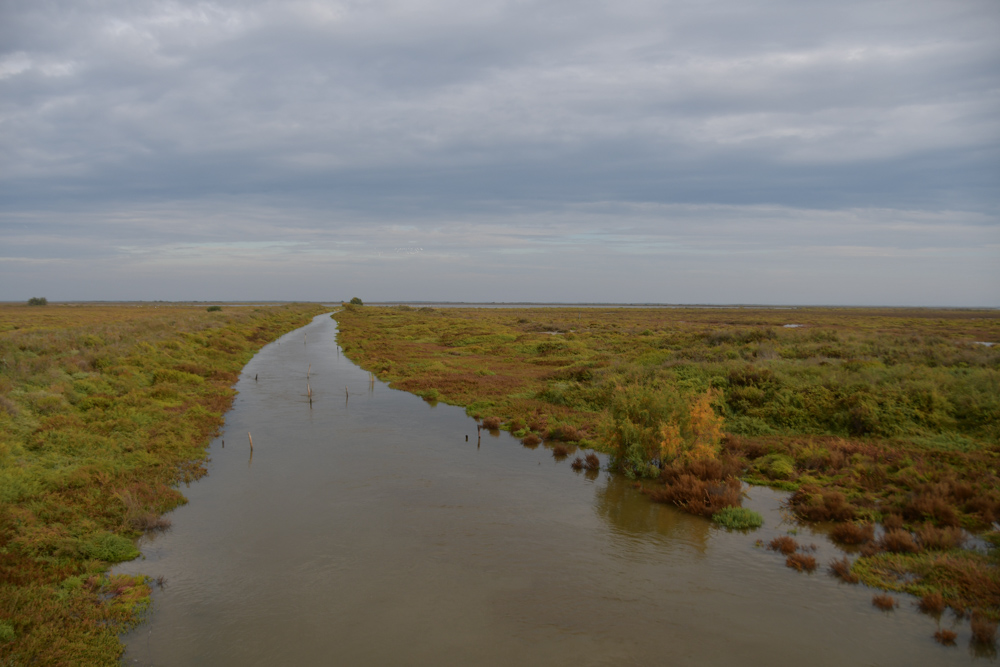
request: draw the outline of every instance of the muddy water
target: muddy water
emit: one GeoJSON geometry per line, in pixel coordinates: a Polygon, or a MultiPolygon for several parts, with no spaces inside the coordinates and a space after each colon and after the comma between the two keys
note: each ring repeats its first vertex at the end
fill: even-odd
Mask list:
{"type": "MultiPolygon", "coordinates": [[[[337,353],[335,322],[324,316],[263,349],[244,370],[223,434],[211,446],[210,476],[184,490],[191,503],[172,513],[173,529],[141,544],[145,558],[118,569],[166,577],[165,588],[156,590],[149,621],[127,637],[129,665],[590,665],[617,664],[728,665],[912,665],[969,664],[968,631],[960,627],[959,648],[942,648],[931,640],[937,621],[914,611],[909,598],[892,614],[871,608],[871,590],[839,584],[823,573],[799,574],[784,567],[784,559],[752,543],[791,530],[778,509],[778,494],[753,488],[748,504],[766,514],[766,526],[751,536],[713,528],[707,521],[647,501],[618,477],[576,473],[544,447],[528,450],[506,434],[477,438],[475,423],[458,407],[431,405],[414,396],[369,383],[368,375],[337,353]],[[247,432],[253,434],[254,452],[250,458],[247,432]]],[[[819,545],[818,560],[825,564],[835,552],[821,538],[800,529],[798,540],[819,545]]]]}

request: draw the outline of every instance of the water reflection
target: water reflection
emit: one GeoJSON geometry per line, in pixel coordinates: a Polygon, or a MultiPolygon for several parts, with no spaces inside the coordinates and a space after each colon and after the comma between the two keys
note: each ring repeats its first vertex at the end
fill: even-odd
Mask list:
{"type": "Polygon", "coordinates": [[[606,482],[596,489],[594,512],[609,524],[617,533],[644,540],[654,540],[661,545],[671,548],[681,545],[692,548],[699,554],[704,554],[708,546],[710,523],[704,519],[686,514],[670,506],[651,502],[636,489],[631,481],[622,476],[606,474],[606,482]]]}

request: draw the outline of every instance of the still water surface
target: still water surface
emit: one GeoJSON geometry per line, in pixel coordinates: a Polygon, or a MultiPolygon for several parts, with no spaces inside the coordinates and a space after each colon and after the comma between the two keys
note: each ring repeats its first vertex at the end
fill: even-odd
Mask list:
{"type": "MultiPolygon", "coordinates": [[[[910,597],[892,614],[872,609],[870,589],[839,584],[824,573],[800,574],[784,567],[784,558],[752,544],[792,529],[779,512],[780,494],[754,487],[746,504],[766,514],[766,526],[752,534],[731,533],[666,506],[651,504],[618,476],[575,473],[544,447],[529,450],[505,433],[477,440],[476,424],[458,407],[429,404],[412,395],[386,388],[338,353],[335,321],[323,316],[264,348],[245,368],[223,434],[212,443],[208,476],[184,491],[191,502],[172,513],[173,529],[140,544],[145,557],[117,569],[166,577],[166,587],[156,591],[148,622],[126,637],[128,664],[143,665],[720,665],[936,665],[980,663],[968,650],[968,630],[961,627],[958,648],[942,648],[931,640],[937,622],[913,610],[910,597]],[[254,452],[250,458],[247,432],[253,434],[254,452]]],[[[800,528],[799,542],[816,541],[820,564],[838,554],[822,537],[800,528]]]]}

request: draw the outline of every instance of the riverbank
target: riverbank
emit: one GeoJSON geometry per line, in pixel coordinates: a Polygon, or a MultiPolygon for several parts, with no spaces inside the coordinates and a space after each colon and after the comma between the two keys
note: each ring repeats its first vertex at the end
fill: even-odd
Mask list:
{"type": "Polygon", "coordinates": [[[336,323],[323,315],[265,348],[244,368],[224,428],[210,443],[209,474],[184,490],[190,502],[171,513],[172,529],[140,540],[144,559],[118,565],[113,572],[163,577],[145,622],[124,638],[127,664],[232,667],[325,664],[333,655],[342,664],[527,666],[633,664],[659,664],[669,655],[706,667],[727,667],[736,655],[746,667],[807,663],[819,667],[861,664],[972,665],[984,654],[968,652],[969,623],[942,617],[939,628],[957,632],[958,650],[933,643],[937,621],[905,603],[889,614],[872,607],[868,588],[845,585],[823,573],[789,572],[784,555],[755,545],[797,530],[796,541],[821,563],[841,554],[822,534],[796,524],[779,506],[784,493],[753,486],[743,504],[765,516],[765,525],[750,535],[724,529],[665,503],[651,503],[622,475],[571,469],[572,456],[556,459],[550,446],[523,446],[504,430],[480,434],[463,408],[425,401],[408,392],[392,390],[347,359],[336,346],[336,323]],[[252,431],[255,449],[251,458],[245,433],[252,431]]]}
{"type": "Polygon", "coordinates": [[[155,583],[142,576],[106,575],[109,565],[139,556],[133,540],[144,532],[164,529],[170,525],[161,515],[186,501],[176,485],[201,477],[207,440],[218,430],[236,392],[231,388],[244,364],[266,343],[306,323],[323,309],[315,304],[211,309],[160,304],[142,306],[64,305],[0,307],[0,527],[0,661],[9,664],[116,664],[123,649],[117,635],[139,619],[155,583]]]}
{"type": "Polygon", "coordinates": [[[861,549],[845,578],[925,597],[937,594],[958,614],[1000,619],[1000,581],[995,550],[961,548],[968,529],[995,545],[998,535],[991,531],[1000,516],[1000,348],[980,344],[1000,339],[1000,313],[993,311],[901,309],[498,309],[367,307],[349,307],[337,315],[341,344],[348,357],[397,388],[463,407],[486,428],[504,428],[527,443],[546,440],[610,453],[613,468],[644,483],[652,496],[701,513],[714,509],[691,502],[694,497],[717,497],[732,477],[791,491],[790,507],[802,521],[834,523],[833,538],[861,549]]]}

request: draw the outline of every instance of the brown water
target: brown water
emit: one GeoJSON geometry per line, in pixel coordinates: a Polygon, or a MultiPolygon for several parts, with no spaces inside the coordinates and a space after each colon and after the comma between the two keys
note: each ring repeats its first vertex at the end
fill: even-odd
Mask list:
{"type": "MultiPolygon", "coordinates": [[[[618,476],[572,472],[568,460],[557,462],[547,448],[527,449],[505,433],[476,440],[476,425],[459,407],[436,405],[376,383],[337,352],[335,321],[323,316],[263,349],[244,370],[223,434],[212,443],[208,477],[184,490],[191,502],[172,513],[172,531],[141,543],[145,557],[117,569],[166,577],[166,587],[156,591],[148,622],[126,637],[128,665],[660,665],[939,665],[972,663],[967,627],[960,626],[959,648],[942,648],[931,639],[937,621],[914,610],[909,597],[891,614],[873,609],[868,588],[840,584],[824,573],[800,574],[784,567],[784,558],[752,544],[792,529],[779,512],[780,494],[754,487],[746,504],[765,514],[765,527],[751,534],[731,533],[666,506],[651,504],[618,476]],[[311,364],[312,407],[307,396],[307,367],[311,364]],[[255,450],[251,461],[246,432],[252,432],[255,450]]],[[[817,560],[824,565],[836,552],[822,537],[800,527],[798,540],[819,545],[817,560]]]]}

